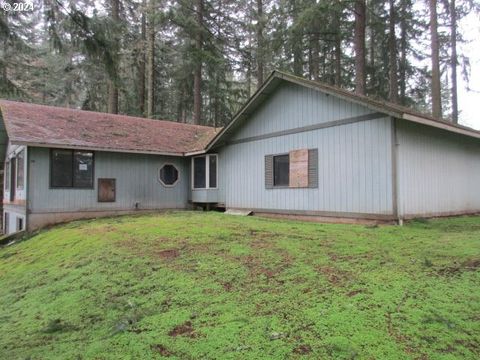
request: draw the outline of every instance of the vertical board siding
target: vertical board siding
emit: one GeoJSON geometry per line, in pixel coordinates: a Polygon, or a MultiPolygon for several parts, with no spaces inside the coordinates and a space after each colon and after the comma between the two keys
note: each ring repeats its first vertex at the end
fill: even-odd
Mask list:
{"type": "Polygon", "coordinates": [[[135,208],[135,203],[139,204],[139,209],[183,208],[187,206],[189,190],[189,159],[150,155],[103,152],[95,152],[94,179],[94,189],[49,189],[49,171],[50,167],[49,158],[50,150],[46,148],[31,148],[29,164],[29,207],[32,212],[84,211],[99,210],[130,210],[135,208]],[[112,203],[99,203],[97,195],[98,178],[116,178],[116,201],[112,203]],[[164,187],[158,179],[160,167],[167,163],[174,164],[179,171],[180,180],[174,187],[164,187]]]}
{"type": "Polygon", "coordinates": [[[372,113],[368,108],[322,93],[318,91],[290,83],[282,83],[279,87],[255,112],[249,121],[246,121],[240,129],[232,136],[231,140],[235,140],[267,134],[274,132],[323,123],[372,113]]]}
{"type": "Polygon", "coordinates": [[[297,210],[381,214],[392,214],[391,122],[389,117],[366,121],[300,133],[225,146],[220,149],[221,173],[219,171],[222,187],[221,194],[227,207],[288,210],[297,210]],[[318,149],[318,188],[305,188],[269,189],[265,180],[266,155],[284,153],[301,148],[318,149]]]}
{"type": "Polygon", "coordinates": [[[478,140],[421,125],[403,121],[397,122],[398,168],[399,214],[404,217],[423,216],[480,211],[480,144],[478,140]]]}

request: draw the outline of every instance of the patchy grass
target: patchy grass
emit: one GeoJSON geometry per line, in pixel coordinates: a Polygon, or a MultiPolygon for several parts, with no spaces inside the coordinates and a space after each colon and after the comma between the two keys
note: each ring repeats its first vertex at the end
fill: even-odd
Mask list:
{"type": "Polygon", "coordinates": [[[150,358],[195,359],[283,359],[287,358],[380,359],[479,359],[480,352],[480,217],[473,217],[413,222],[405,227],[319,224],[256,218],[235,217],[217,213],[174,212],[165,214],[127,217],[75,222],[43,232],[26,241],[0,249],[0,359],[129,359],[150,358]]]}

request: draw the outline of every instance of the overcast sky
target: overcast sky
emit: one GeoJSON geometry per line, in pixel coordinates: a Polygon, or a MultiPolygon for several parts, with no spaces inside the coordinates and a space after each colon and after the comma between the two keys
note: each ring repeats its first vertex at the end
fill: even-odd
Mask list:
{"type": "Polygon", "coordinates": [[[462,53],[469,57],[471,65],[471,77],[468,85],[471,91],[467,91],[467,83],[464,81],[459,69],[459,89],[458,89],[460,117],[460,123],[480,130],[480,20],[478,14],[470,14],[464,19],[460,25],[462,34],[469,42],[460,46],[462,53]]]}

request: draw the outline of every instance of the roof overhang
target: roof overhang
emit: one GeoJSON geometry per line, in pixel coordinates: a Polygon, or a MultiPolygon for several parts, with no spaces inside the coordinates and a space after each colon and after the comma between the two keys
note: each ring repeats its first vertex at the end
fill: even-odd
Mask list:
{"type": "Polygon", "coordinates": [[[106,152],[125,153],[130,153],[150,155],[175,156],[178,157],[182,157],[187,156],[187,153],[163,152],[150,151],[146,151],[131,149],[107,148],[97,147],[85,145],[69,145],[52,143],[34,142],[28,142],[15,140],[11,140],[11,144],[16,145],[20,145],[34,147],[64,149],[100,151],[106,152]]]}

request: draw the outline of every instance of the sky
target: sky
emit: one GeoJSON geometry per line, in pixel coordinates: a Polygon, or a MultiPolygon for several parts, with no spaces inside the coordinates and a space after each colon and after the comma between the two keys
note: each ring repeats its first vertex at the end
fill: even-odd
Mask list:
{"type": "Polygon", "coordinates": [[[460,29],[465,38],[468,42],[460,46],[461,52],[470,58],[471,69],[470,80],[468,85],[464,80],[459,70],[458,94],[460,115],[459,120],[460,124],[468,126],[480,130],[480,19],[478,14],[471,13],[460,23],[460,29]],[[472,91],[466,90],[468,86],[472,91]]]}

